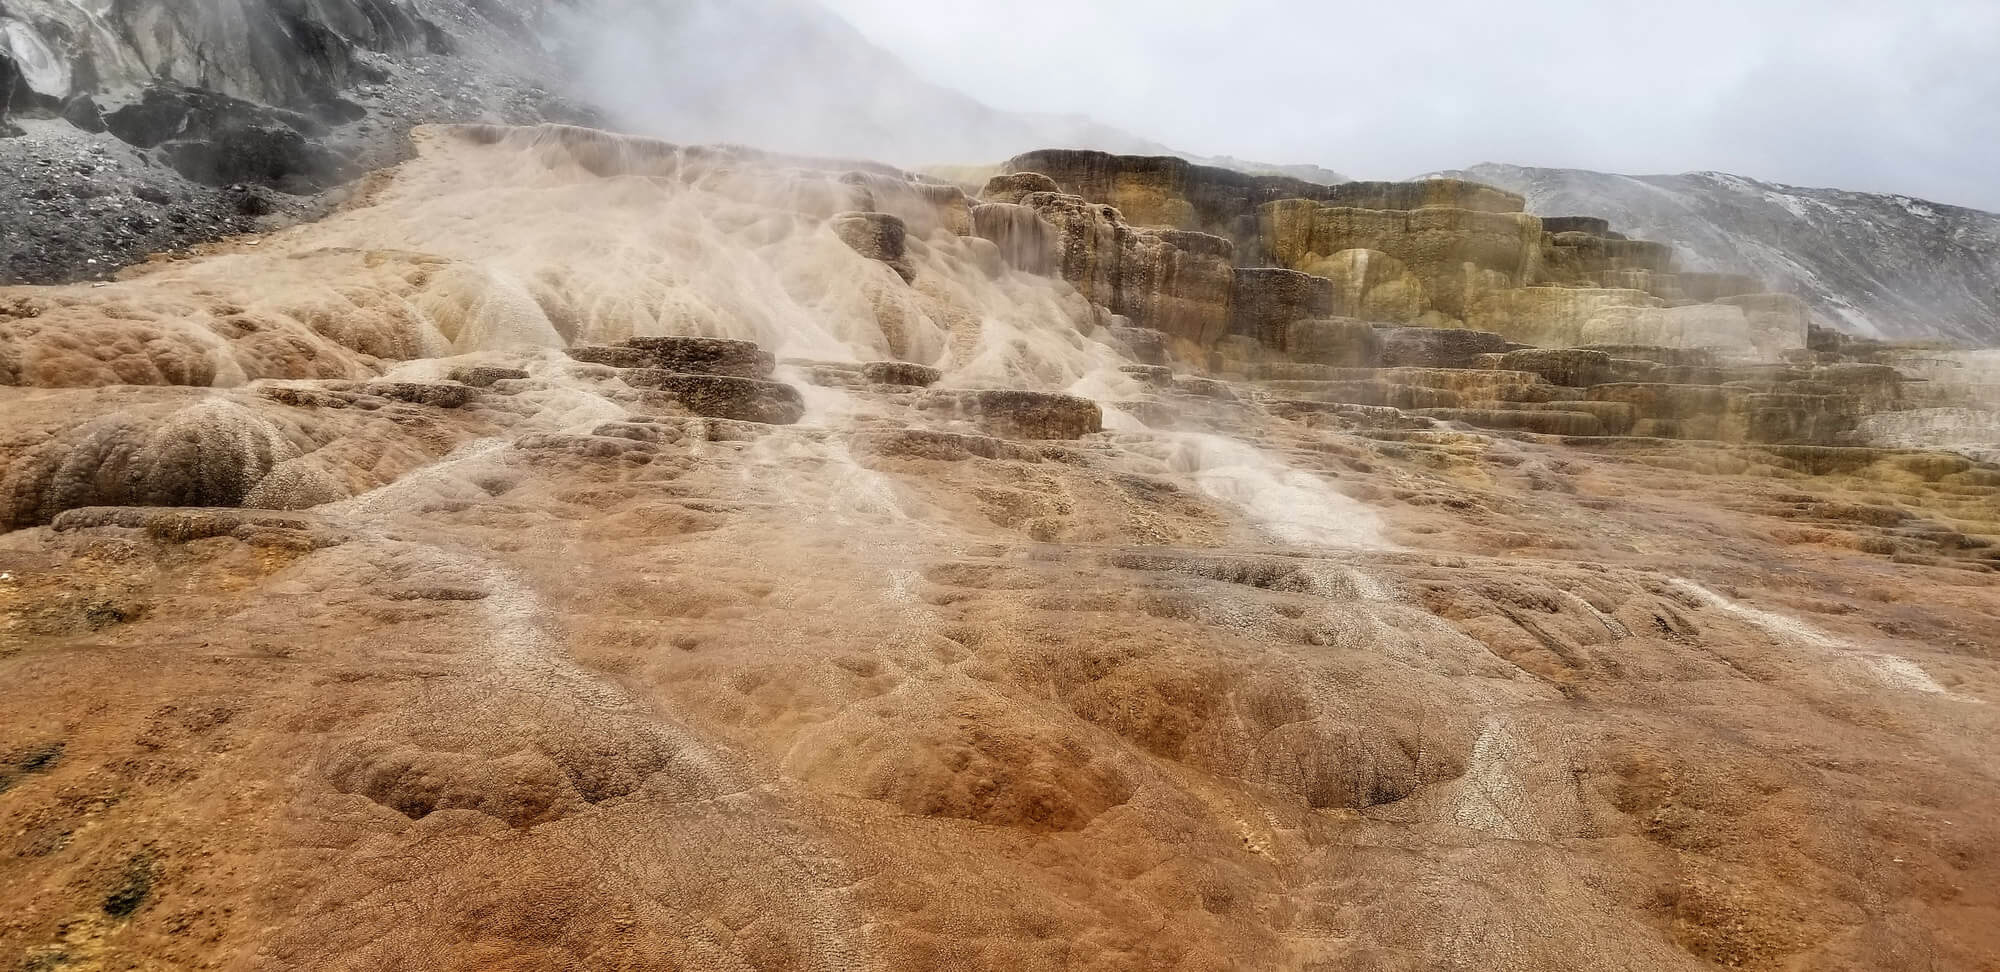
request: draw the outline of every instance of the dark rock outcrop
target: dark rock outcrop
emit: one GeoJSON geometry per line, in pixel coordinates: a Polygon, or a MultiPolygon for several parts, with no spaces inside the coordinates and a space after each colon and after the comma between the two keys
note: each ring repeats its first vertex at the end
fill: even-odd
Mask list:
{"type": "Polygon", "coordinates": [[[1092,301],[1135,323],[1202,346],[1211,343],[1227,330],[1235,248],[1228,239],[1198,232],[1141,229],[1128,224],[1114,207],[1090,203],[1080,196],[1046,192],[1026,195],[1021,204],[989,204],[974,211],[975,228],[991,236],[1004,252],[1017,254],[1015,262],[1049,260],[1054,271],[1092,301]]]}
{"type": "Polygon", "coordinates": [[[1280,199],[1322,199],[1337,189],[1333,187],[1284,176],[1250,175],[1234,170],[1195,164],[1177,157],[1120,156],[1096,151],[1070,150],[1043,150],[1016,156],[1003,165],[1009,174],[1037,173],[1052,179],[1064,192],[1116,208],[1133,225],[1199,231],[1241,242],[1255,238],[1255,211],[1261,204],[1280,199]]]}
{"type": "Polygon", "coordinates": [[[1063,192],[1062,188],[1052,177],[1039,172],[1027,171],[998,175],[990,179],[980,195],[982,200],[991,203],[1018,203],[1028,195],[1040,192],[1063,192]]]}
{"type": "Polygon", "coordinates": [[[109,128],[102,111],[95,98],[88,94],[78,94],[64,104],[60,114],[63,119],[79,130],[93,134],[106,132],[109,128]]]}
{"type": "Polygon", "coordinates": [[[528,379],[529,373],[523,370],[501,367],[483,366],[454,369],[450,376],[452,380],[474,388],[488,388],[501,381],[528,379]]]}
{"type": "Polygon", "coordinates": [[[1332,282],[1325,278],[1282,268],[1239,268],[1234,271],[1229,303],[1228,333],[1255,339],[1268,348],[1279,351],[1288,350],[1288,329],[1294,321],[1328,317],[1333,312],[1334,290],[1332,282]]]}
{"type": "Polygon", "coordinates": [[[776,358],[752,342],[704,337],[639,337],[615,346],[582,346],[568,349],[569,356],[576,360],[618,368],[649,368],[677,372],[759,379],[769,378],[775,372],[776,358]]]}
{"type": "Polygon", "coordinates": [[[8,0],[0,14],[6,26],[0,50],[31,50],[33,66],[0,56],[0,134],[18,130],[6,117],[33,115],[36,138],[0,141],[0,169],[28,168],[43,186],[60,190],[74,171],[97,196],[135,195],[122,206],[93,206],[0,191],[0,284],[100,279],[149,255],[323,213],[322,189],[408,157],[406,133],[415,124],[479,119],[518,122],[591,120],[594,115],[554,93],[559,75],[544,18],[554,9],[518,0],[186,0],[80,5],[54,0],[8,0]],[[234,191],[238,185],[284,190],[280,198],[234,191]]]}
{"type": "Polygon", "coordinates": [[[935,390],[926,393],[917,403],[920,408],[970,420],[990,434],[1004,438],[1061,440],[1078,438],[1102,430],[1102,412],[1091,400],[1066,395],[1014,390],[935,390]]]}
{"type": "Polygon", "coordinates": [[[805,415],[804,401],[797,389],[783,383],[715,374],[700,374],[652,369],[631,369],[620,372],[620,377],[627,385],[664,392],[677,404],[693,414],[707,417],[774,425],[795,424],[805,415]]]}
{"type": "MultiPolygon", "coordinates": [[[[114,5],[101,12],[57,3],[17,0],[13,14],[54,62],[43,83],[67,89],[37,92],[58,101],[98,87],[112,88],[162,78],[180,78],[233,97],[304,109],[335,106],[340,90],[381,77],[370,55],[412,56],[449,54],[455,45],[448,31],[421,15],[415,5],[383,0],[163,0],[141,5],[114,5]]],[[[495,13],[506,13],[504,4],[490,3],[495,13]]],[[[511,27],[526,33],[525,23],[511,27]]]]}
{"type": "Polygon", "coordinates": [[[905,362],[870,362],[861,367],[860,374],[865,381],[872,384],[911,387],[929,387],[942,379],[942,373],[936,368],[905,362]]]}
{"type": "Polygon", "coordinates": [[[30,83],[25,73],[4,46],[0,44],[0,137],[13,137],[24,133],[9,121],[11,115],[24,112],[45,111],[59,102],[59,96],[37,92],[30,83]]]}
{"type": "Polygon", "coordinates": [[[891,268],[907,283],[915,281],[916,271],[908,257],[906,222],[899,217],[882,212],[845,212],[833,216],[829,225],[840,239],[863,257],[883,263],[891,268]]]}

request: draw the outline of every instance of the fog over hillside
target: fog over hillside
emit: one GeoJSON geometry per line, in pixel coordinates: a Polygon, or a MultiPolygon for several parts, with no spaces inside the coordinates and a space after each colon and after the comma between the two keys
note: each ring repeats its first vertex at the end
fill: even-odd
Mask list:
{"type": "Polygon", "coordinates": [[[2000,6],[1985,0],[1918,0],[1889,4],[1842,0],[1687,0],[1672,5],[1541,0],[1498,6],[1478,0],[1433,0],[1420,6],[1256,0],[1219,4],[1174,0],[1021,0],[999,17],[982,5],[921,0],[823,0],[868,36],[930,76],[1001,108],[1076,111],[1194,152],[1322,164],[1363,179],[1392,179],[1484,161],[1633,173],[1722,170],[1771,182],[1910,196],[2000,211],[2000,69],[2000,6]]]}

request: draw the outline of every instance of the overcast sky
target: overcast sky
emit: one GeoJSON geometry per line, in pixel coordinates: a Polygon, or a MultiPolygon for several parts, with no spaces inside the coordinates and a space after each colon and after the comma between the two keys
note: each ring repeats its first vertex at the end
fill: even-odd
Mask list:
{"type": "Polygon", "coordinates": [[[1315,0],[822,0],[875,41],[903,56],[919,73],[1005,109],[1080,113],[1193,153],[1324,165],[1358,178],[1398,178],[1485,161],[1647,173],[1716,169],[1791,184],[1903,193],[2000,211],[2000,0],[1580,0],[1369,2],[1315,0]]]}

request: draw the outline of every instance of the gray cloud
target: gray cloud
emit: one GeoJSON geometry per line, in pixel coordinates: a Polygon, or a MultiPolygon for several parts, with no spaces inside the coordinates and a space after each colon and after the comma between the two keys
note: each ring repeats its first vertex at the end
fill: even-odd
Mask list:
{"type": "Polygon", "coordinates": [[[1423,4],[1248,0],[1225,4],[1171,0],[1015,0],[1007,5],[931,0],[823,0],[867,36],[909,62],[917,73],[1006,110],[1079,113],[1195,153],[1321,164],[1362,177],[1394,178],[1486,160],[1640,173],[1717,169],[1773,181],[1915,195],[2000,210],[2000,5],[1990,0],[1680,0],[1556,0],[1498,5],[1480,0],[1431,0],[1423,4]]]}

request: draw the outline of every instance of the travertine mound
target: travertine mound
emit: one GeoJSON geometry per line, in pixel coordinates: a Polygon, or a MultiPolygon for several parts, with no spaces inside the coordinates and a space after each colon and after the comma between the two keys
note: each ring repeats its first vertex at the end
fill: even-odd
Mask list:
{"type": "Polygon", "coordinates": [[[279,465],[302,454],[300,432],[281,428],[242,404],[217,399],[163,412],[158,409],[115,413],[71,429],[11,459],[0,491],[5,497],[4,526],[11,529],[47,523],[63,510],[93,506],[231,507],[241,505],[279,465]]]}
{"type": "MultiPolygon", "coordinates": [[[[1680,271],[1673,247],[1616,233],[1596,217],[1539,218],[1524,214],[1521,196],[1474,182],[1448,178],[1318,187],[1209,171],[1175,160],[1050,151],[1016,157],[990,182],[976,224],[1010,256],[1010,265],[1041,273],[1054,266],[1114,311],[1147,325],[1162,319],[1140,294],[1146,290],[1198,298],[1206,311],[1198,324],[1177,321],[1162,329],[1209,344],[1215,303],[1230,320],[1259,315],[1257,290],[1218,298],[1215,281],[1188,288],[1190,268],[1171,250],[1134,242],[1176,230],[1199,230],[1231,241],[1225,256],[1241,270],[1289,269],[1324,278],[1333,286],[1332,313],[1372,320],[1499,331],[1515,341],[1553,347],[1608,343],[1717,348],[1745,358],[1771,358],[1804,347],[1807,312],[1803,302],[1779,295],[1757,296],[1766,286],[1743,274],[1680,271]]],[[[1214,267],[1192,272],[1207,281],[1220,280],[1214,267]]],[[[1232,324],[1228,334],[1252,334],[1232,324]]]]}
{"type": "MultiPolygon", "coordinates": [[[[2000,787],[1987,769],[1996,722],[2000,466],[1939,441],[1976,434],[1996,373],[1985,358],[1810,336],[1813,348],[1673,347],[1636,332],[1594,349],[1535,347],[1508,331],[1341,317],[1355,280],[1249,264],[1230,238],[1133,224],[1115,208],[1017,175],[984,201],[879,167],[673,146],[579,129],[424,132],[414,158],[325,222],[147,268],[105,287],[7,292],[0,416],[0,901],[0,951],[31,967],[1224,969],[1976,969],[2000,948],[2000,787]],[[839,213],[894,216],[912,280],[841,240],[839,213]]],[[[1687,305],[1635,288],[1624,309],[1783,315],[1774,301],[1687,305]]],[[[1412,272],[1339,251],[1383,302],[1412,272]]],[[[1529,298],[1493,304],[1545,329],[1529,298]]]]}

